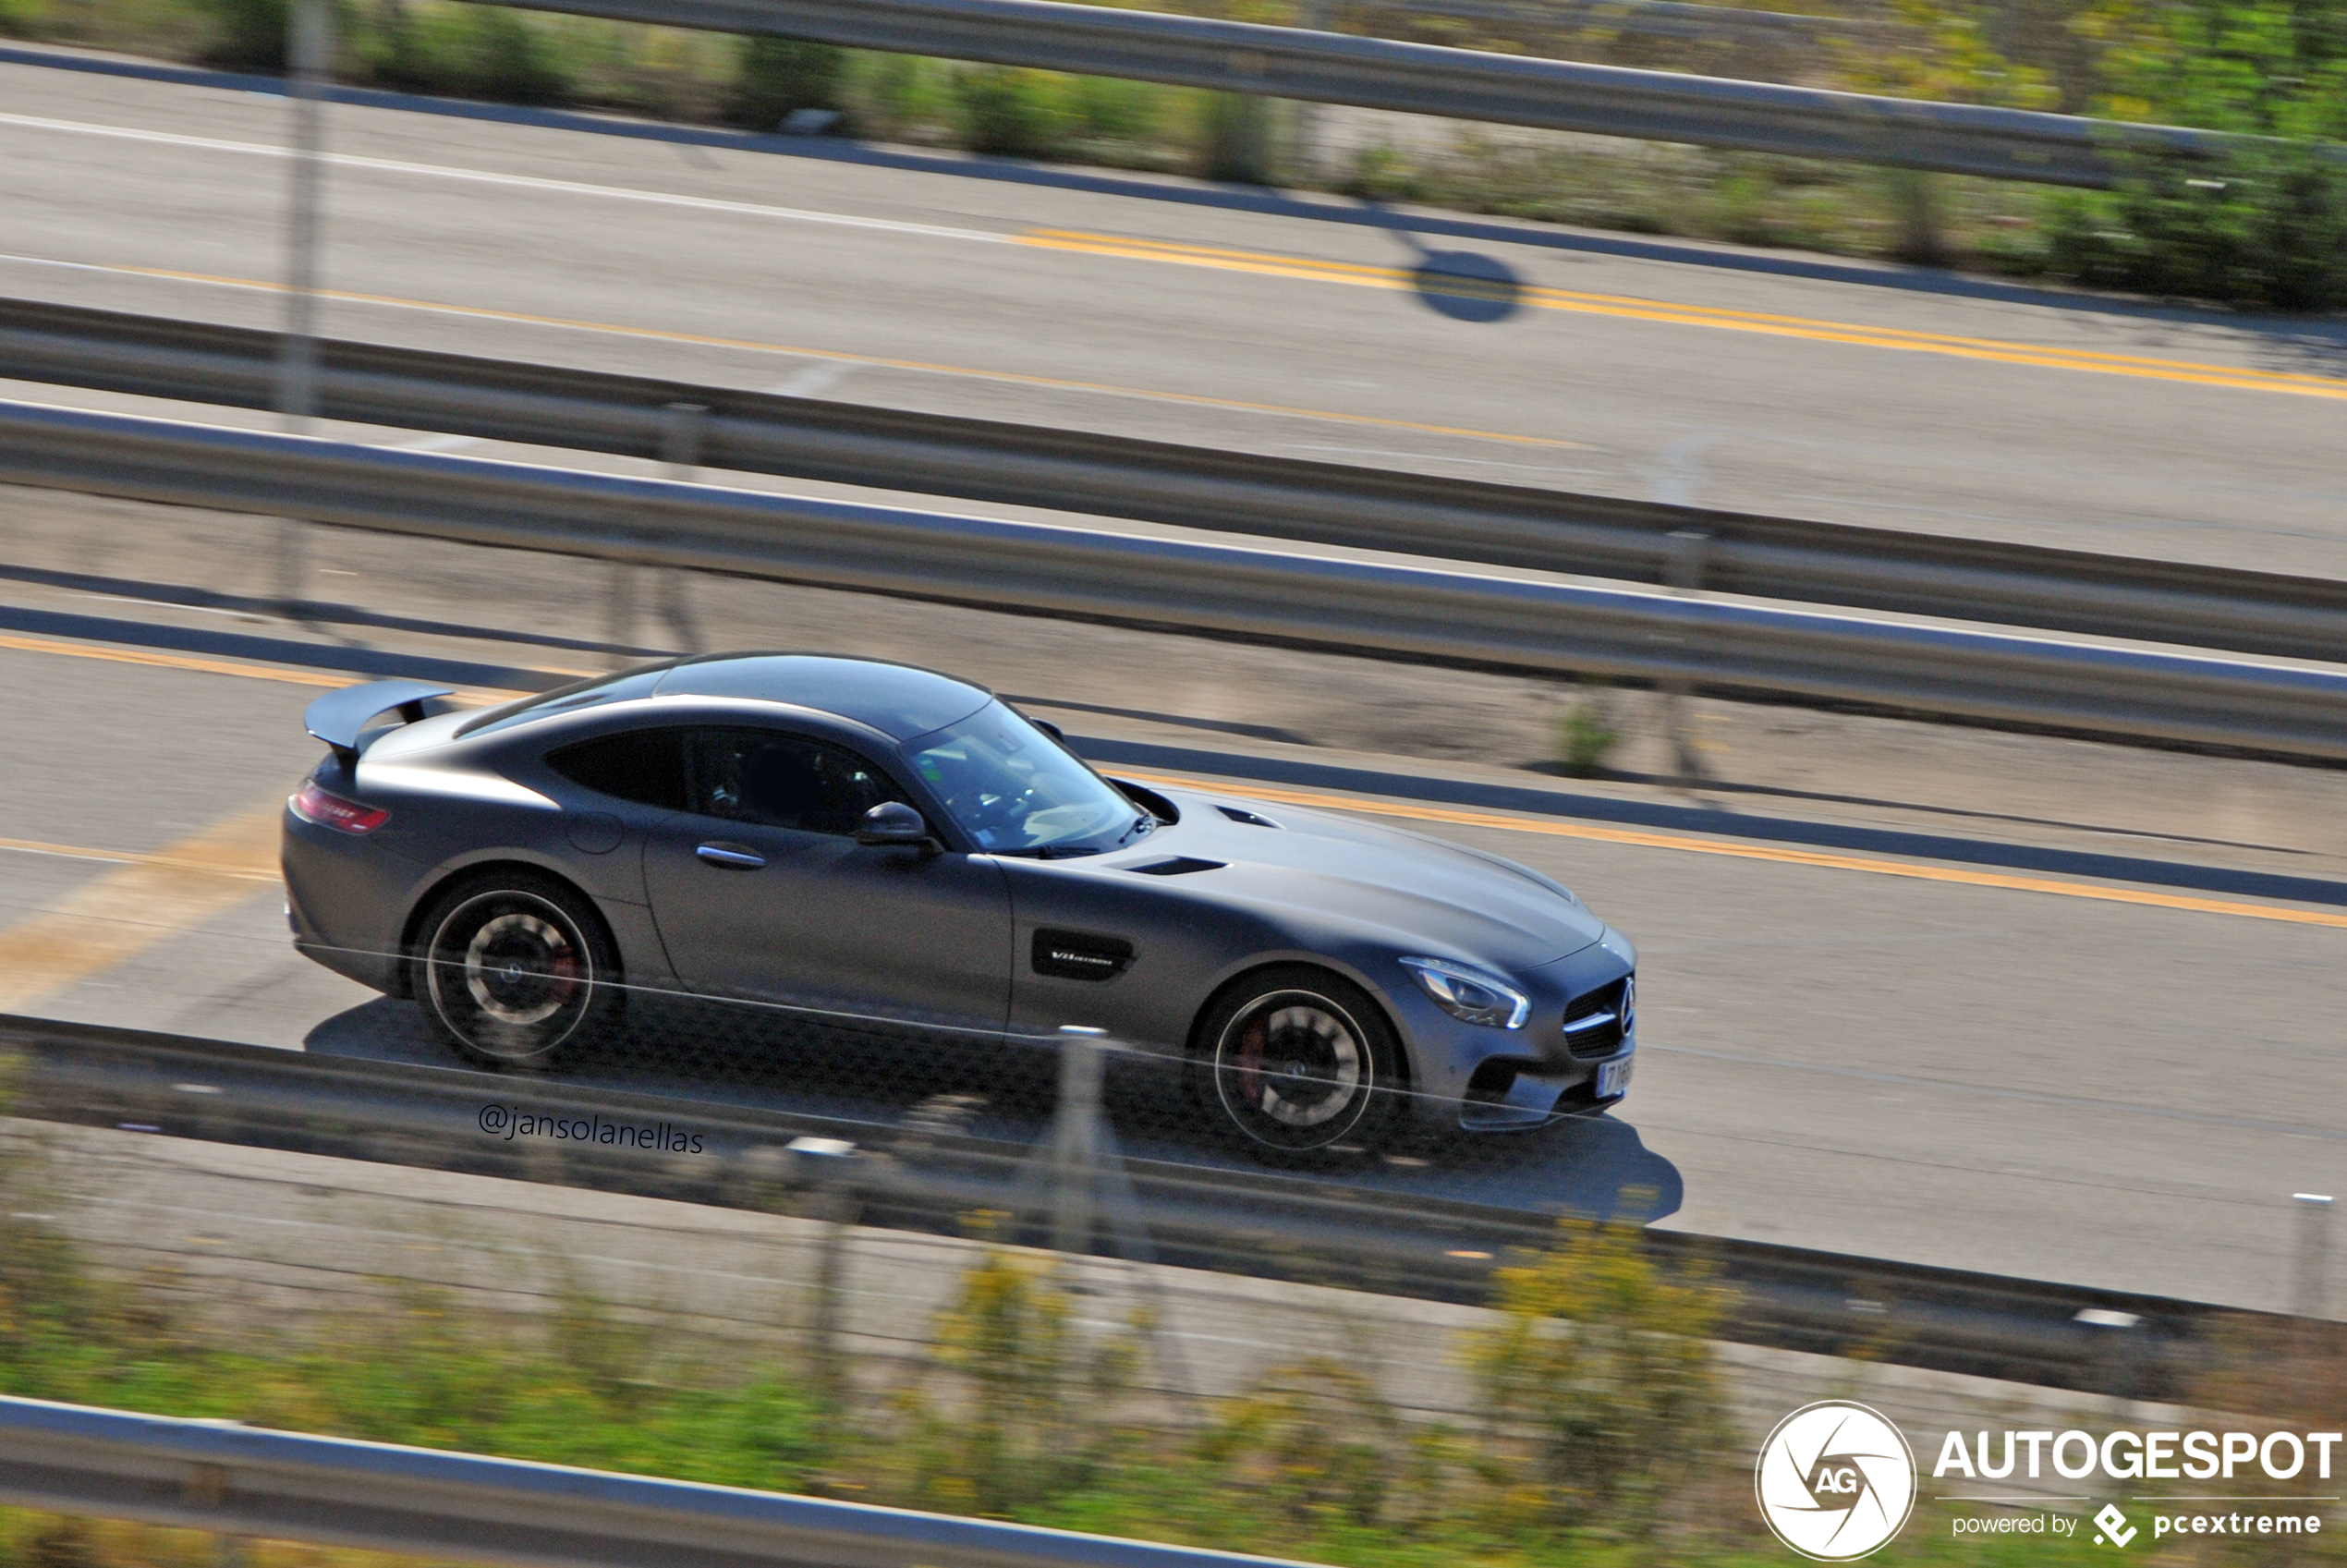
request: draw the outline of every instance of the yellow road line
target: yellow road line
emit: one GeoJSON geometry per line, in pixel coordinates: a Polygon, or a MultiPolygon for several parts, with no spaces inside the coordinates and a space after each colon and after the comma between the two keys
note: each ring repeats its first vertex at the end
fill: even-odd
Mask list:
{"type": "Polygon", "coordinates": [[[127,865],[146,865],[244,878],[250,881],[277,881],[278,874],[273,866],[241,866],[181,858],[167,852],[150,853],[96,848],[40,841],[0,837],[0,851],[127,865]]]}
{"type": "MultiPolygon", "coordinates": [[[[1118,773],[1140,781],[1328,809],[1844,870],[2294,923],[2347,929],[2347,914],[2296,908],[1798,849],[1307,791],[1283,789],[1250,783],[1116,769],[1118,773]]],[[[358,684],[357,678],[333,677],[164,655],[146,655],[43,639],[0,636],[0,648],[22,648],[60,654],[334,687],[358,684]]],[[[0,838],[0,849],[131,862],[161,870],[194,870],[179,846],[152,857],[0,838]]],[[[0,933],[0,1011],[6,1011],[8,954],[6,933],[0,933]]],[[[485,690],[466,695],[495,701],[520,694],[485,690]]]]}
{"type": "Polygon", "coordinates": [[[273,802],[268,808],[238,813],[164,848],[98,877],[54,906],[0,931],[0,1012],[21,1012],[58,996],[79,982],[257,894],[254,882],[274,881],[282,805],[273,802]]]}
{"type": "MultiPolygon", "coordinates": [[[[1463,276],[1436,280],[1432,286],[1443,294],[1471,298],[1513,299],[1545,309],[1999,362],[2239,389],[2347,399],[2347,379],[1967,336],[1528,286],[1520,288],[1463,276]]],[[[1046,249],[1394,290],[1416,290],[1425,286],[1420,275],[1405,268],[1353,263],[1065,230],[1032,229],[1019,236],[1021,243],[1046,249]]]]}
{"type": "Polygon", "coordinates": [[[1463,826],[1483,827],[1537,834],[1921,880],[2347,930],[2347,914],[2149,891],[2061,880],[1850,856],[1834,853],[1619,828],[1267,786],[1253,783],[1157,774],[1119,768],[1115,772],[1137,781],[1313,808],[1463,826]]]}
{"type": "MultiPolygon", "coordinates": [[[[723,348],[1228,410],[1549,448],[1588,450],[1587,444],[1575,441],[1122,385],[814,348],[810,347],[347,291],[319,290],[320,298],[584,332],[723,348]]],[[[76,268],[267,292],[283,292],[285,284],[168,269],[75,263],[76,268]]]]}
{"type": "Polygon", "coordinates": [[[0,635],[0,649],[32,651],[140,665],[262,679],[325,688],[341,688],[371,678],[245,664],[183,655],[81,644],[32,637],[0,635]]]}
{"type": "MultiPolygon", "coordinates": [[[[0,650],[13,650],[270,681],[337,690],[383,677],[292,669],[0,633],[0,650]]],[[[509,700],[528,693],[508,688],[458,688],[453,698],[459,704],[509,700]]],[[[590,678],[608,672],[546,667],[536,673],[577,679],[590,678]]]]}

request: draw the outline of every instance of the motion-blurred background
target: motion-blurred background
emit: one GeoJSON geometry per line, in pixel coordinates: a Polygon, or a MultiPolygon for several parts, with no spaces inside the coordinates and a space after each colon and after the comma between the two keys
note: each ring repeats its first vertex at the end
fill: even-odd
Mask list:
{"type": "MultiPolygon", "coordinates": [[[[1855,1391],[1901,1421],[1920,1454],[1964,1424],[2341,1423],[2330,1197],[2346,1182],[2338,1035],[2347,892],[2346,6],[2195,0],[1743,8],[1636,0],[1453,0],[1160,13],[990,0],[580,1],[572,14],[418,0],[0,0],[0,1035],[10,1108],[0,1233],[0,1393],[578,1464],[1342,1562],[1735,1561],[1775,1550],[1745,1499],[1752,1443],[1796,1404],[1855,1391]],[[1405,826],[1520,861],[1567,883],[1641,947],[1636,1084],[1613,1113],[1519,1137],[1402,1145],[1308,1178],[1232,1157],[1143,1073],[1073,1099],[1052,1041],[949,1048],[715,1007],[663,1013],[560,1078],[467,1072],[415,1016],[289,951],[274,856],[282,800],[319,757],[299,713],[323,689],[411,675],[485,703],[671,654],[753,647],[891,657],[987,683],[1109,772],[1405,826]],[[704,1135],[706,1163],[493,1137],[489,1102],[558,1117],[650,1118],[704,1135]]],[[[242,1535],[427,1551],[425,1538],[109,1506],[97,1458],[78,1479],[1,1469],[0,1550],[37,1563],[201,1562],[242,1535]]],[[[2119,1492],[1942,1500],[1927,1481],[1918,1540],[1966,1511],[2133,1505],[2119,1492]]]]}

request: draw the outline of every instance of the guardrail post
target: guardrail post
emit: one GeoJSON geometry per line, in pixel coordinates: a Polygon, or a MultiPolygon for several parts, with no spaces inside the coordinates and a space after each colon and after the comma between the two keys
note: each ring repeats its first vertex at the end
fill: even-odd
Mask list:
{"type": "MultiPolygon", "coordinates": [[[[676,483],[693,482],[699,463],[708,408],[703,404],[678,402],[665,406],[662,435],[662,452],[665,478],[676,483]]],[[[687,600],[688,579],[685,570],[675,566],[661,567],[660,592],[662,614],[686,653],[703,652],[703,641],[691,614],[687,600]]]]}
{"type": "MultiPolygon", "coordinates": [[[[1685,708],[1692,686],[1684,677],[1667,677],[1660,683],[1663,733],[1672,756],[1674,787],[1690,793],[1702,782],[1704,772],[1700,757],[1686,728],[1685,708]]],[[[1675,529],[1667,537],[1664,573],[1666,586],[1685,593],[1702,589],[1711,533],[1703,528],[1675,529]]]]}
{"type": "MultiPolygon", "coordinates": [[[[1319,168],[1319,135],[1321,105],[1310,100],[1293,100],[1290,161],[1298,178],[1308,179],[1317,176],[1319,168]]],[[[1332,0],[1300,0],[1296,14],[1296,26],[1310,31],[1330,30],[1332,0]]]]}
{"type": "Polygon", "coordinates": [[[2146,1392],[2142,1364],[2145,1332],[2140,1315],[2110,1308],[2089,1307],[2076,1311],[2071,1320],[2098,1332],[2102,1343],[2103,1376],[2110,1393],[2122,1402],[2131,1403],[2145,1397],[2146,1392]]]}
{"type": "Polygon", "coordinates": [[[1058,1104],[1051,1142],[1052,1246],[1061,1253],[1089,1252],[1095,1225],[1095,1194],[1100,1173],[1101,1110],[1103,1066],[1101,1044],[1103,1029],[1067,1025],[1059,1031],[1061,1047],[1058,1104]]]}
{"type": "Polygon", "coordinates": [[[1950,260],[1943,222],[1942,183],[1939,176],[1914,169],[1895,167],[1884,171],[1896,211],[1898,260],[1922,266],[1942,266],[1950,260]]]}
{"type": "MultiPolygon", "coordinates": [[[[334,45],[329,0],[294,0],[287,12],[292,118],[285,329],[279,348],[277,409],[289,433],[308,434],[317,412],[318,359],[315,313],[322,220],[322,93],[334,45]]],[[[298,617],[306,600],[306,524],[301,518],[282,517],[277,529],[274,596],[286,614],[298,617]]]]}
{"type": "Polygon", "coordinates": [[[1120,1048],[1106,1039],[1104,1029],[1082,1026],[1063,1026],[1058,1032],[1060,1064],[1058,1103],[1051,1131],[1028,1167],[1021,1200],[1013,1206],[1013,1235],[1034,1207],[1036,1184],[1049,1182],[1052,1248],[1061,1254],[1089,1255],[1100,1219],[1106,1218],[1115,1250],[1135,1269],[1134,1286],[1149,1307],[1147,1334],[1172,1392],[1185,1395],[1195,1387],[1177,1338],[1173,1334],[1141,1209],[1102,1105],[1106,1055],[1120,1048]]]}
{"type": "Polygon", "coordinates": [[[606,635],[606,655],[614,670],[624,669],[635,661],[629,650],[637,617],[635,606],[638,567],[633,561],[622,558],[612,561],[606,635]]]}
{"type": "Polygon", "coordinates": [[[2292,1307],[2294,1315],[2306,1319],[2321,1319],[2326,1314],[2332,1199],[2331,1196],[2299,1192],[2292,1197],[2298,1213],[2294,1286],[2292,1307]]]}
{"type": "Polygon", "coordinates": [[[841,1343],[849,1234],[858,1216],[855,1145],[845,1140],[800,1136],[786,1146],[797,1165],[809,1175],[816,1193],[815,1213],[823,1225],[819,1246],[815,1300],[809,1322],[809,1353],[810,1376],[823,1423],[837,1424],[845,1411],[849,1392],[841,1343]]]}

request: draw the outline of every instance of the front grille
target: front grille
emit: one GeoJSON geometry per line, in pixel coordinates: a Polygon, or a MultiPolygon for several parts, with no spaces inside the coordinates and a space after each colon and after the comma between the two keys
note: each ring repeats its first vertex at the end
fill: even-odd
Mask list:
{"type": "Polygon", "coordinates": [[[1628,1020],[1622,1015],[1631,984],[1627,977],[1575,998],[1566,1007],[1563,1020],[1566,1049],[1574,1058],[1591,1060],[1611,1056],[1620,1050],[1628,1020]]]}

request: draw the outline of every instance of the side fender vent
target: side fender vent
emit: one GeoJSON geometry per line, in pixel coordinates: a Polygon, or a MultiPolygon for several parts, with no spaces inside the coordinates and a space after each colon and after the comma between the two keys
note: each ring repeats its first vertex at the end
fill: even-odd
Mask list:
{"type": "Polygon", "coordinates": [[[1228,863],[1187,857],[1178,857],[1160,861],[1125,868],[1137,873],[1161,877],[1184,875],[1222,869],[1228,863]]]}
{"type": "Polygon", "coordinates": [[[1030,964],[1037,974],[1080,980],[1102,981],[1115,978],[1130,966],[1136,952],[1131,942],[1121,938],[1059,929],[1039,928],[1033,934],[1030,964]]]}

